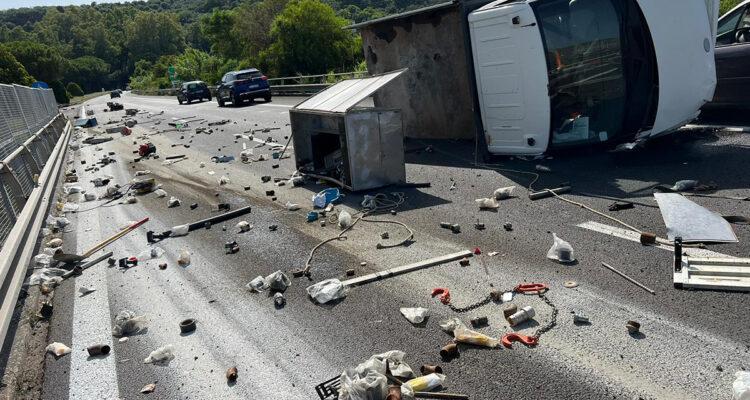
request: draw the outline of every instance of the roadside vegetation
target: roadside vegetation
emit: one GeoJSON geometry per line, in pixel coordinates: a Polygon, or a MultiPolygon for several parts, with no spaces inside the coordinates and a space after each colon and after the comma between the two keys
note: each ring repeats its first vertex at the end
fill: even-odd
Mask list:
{"type": "Polygon", "coordinates": [[[0,12],[0,83],[30,84],[37,80],[46,82],[54,89],[58,102],[66,104],[73,95],[96,92],[128,87],[146,90],[172,87],[169,71],[172,66],[178,80],[203,80],[213,85],[227,71],[248,67],[258,67],[270,76],[283,76],[345,72],[360,68],[363,58],[360,39],[355,32],[342,29],[346,25],[432,4],[439,0],[150,0],[116,4],[110,3],[70,6],[21,8],[0,12]]]}

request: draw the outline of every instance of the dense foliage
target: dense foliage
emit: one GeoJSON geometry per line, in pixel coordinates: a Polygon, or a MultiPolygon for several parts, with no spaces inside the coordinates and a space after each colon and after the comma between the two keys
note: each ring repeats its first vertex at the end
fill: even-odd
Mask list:
{"type": "Polygon", "coordinates": [[[356,33],[341,28],[349,24],[428,5],[441,0],[151,0],[122,3],[95,3],[79,6],[35,7],[0,11],[0,82],[26,84],[39,80],[49,83],[59,93],[58,100],[67,97],[66,87],[77,87],[88,92],[128,87],[147,89],[171,87],[172,83],[169,76],[170,66],[176,72],[175,79],[188,80],[199,79],[214,84],[227,71],[251,66],[261,68],[267,75],[310,74],[337,72],[356,68],[362,59],[360,43],[356,33]]]}

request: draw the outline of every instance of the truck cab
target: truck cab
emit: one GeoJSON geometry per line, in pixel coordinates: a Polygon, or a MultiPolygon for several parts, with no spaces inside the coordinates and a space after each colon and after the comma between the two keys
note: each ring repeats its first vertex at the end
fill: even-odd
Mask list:
{"type": "Polygon", "coordinates": [[[718,3],[713,0],[681,0],[679,6],[659,0],[499,0],[474,11],[468,15],[477,88],[486,142],[490,153],[509,155],[534,155],[575,146],[634,142],[670,132],[696,117],[701,107],[712,98],[716,84],[714,49],[718,3]]]}

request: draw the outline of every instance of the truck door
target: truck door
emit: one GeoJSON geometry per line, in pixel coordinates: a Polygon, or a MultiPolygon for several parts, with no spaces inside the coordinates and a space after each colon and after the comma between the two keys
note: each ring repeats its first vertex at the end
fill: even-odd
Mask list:
{"type": "Polygon", "coordinates": [[[527,3],[515,3],[504,5],[497,1],[472,12],[468,17],[472,46],[477,88],[488,151],[493,154],[519,154],[534,155],[544,153],[548,146],[551,116],[548,83],[547,65],[541,34],[532,8],[527,3]]]}

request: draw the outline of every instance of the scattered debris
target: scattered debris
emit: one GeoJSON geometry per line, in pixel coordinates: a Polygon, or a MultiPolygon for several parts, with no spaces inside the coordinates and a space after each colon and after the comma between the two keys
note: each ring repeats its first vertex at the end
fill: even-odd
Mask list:
{"type": "Polygon", "coordinates": [[[750,372],[744,371],[737,371],[735,374],[735,380],[732,386],[733,396],[733,400],[750,400],[750,372]]]}
{"type": "Polygon", "coordinates": [[[183,320],[179,324],[180,331],[183,335],[184,334],[190,333],[196,330],[196,320],[192,318],[191,318],[183,320]]]}
{"type": "Polygon", "coordinates": [[[554,233],[552,233],[554,242],[547,254],[547,258],[556,261],[560,263],[567,264],[574,263],[576,260],[574,256],[574,251],[572,246],[567,242],[561,239],[554,233]]]}
{"type": "Polygon", "coordinates": [[[186,267],[190,265],[191,261],[191,256],[190,252],[186,249],[182,249],[177,260],[178,265],[182,267],[186,267]]]}
{"type": "Polygon", "coordinates": [[[642,284],[625,274],[616,269],[610,265],[606,263],[602,262],[602,265],[613,272],[619,275],[630,282],[653,295],[656,295],[656,292],[642,284]]]}
{"type": "Polygon", "coordinates": [[[225,375],[227,380],[227,381],[231,383],[236,381],[238,377],[238,370],[236,366],[228,368],[225,375]]]}
{"type": "Polygon", "coordinates": [[[116,337],[129,336],[139,332],[148,325],[148,321],[144,315],[138,316],[133,312],[129,310],[123,310],[117,314],[114,322],[114,326],[112,330],[112,335],[116,337]]]}
{"type": "Polygon", "coordinates": [[[334,300],[340,299],[346,296],[346,292],[344,284],[337,279],[327,279],[312,285],[306,288],[307,293],[313,300],[319,304],[324,304],[334,300]]]}
{"type": "Polygon", "coordinates": [[[276,292],[273,297],[274,303],[276,308],[282,308],[284,307],[286,303],[286,299],[285,298],[281,292],[276,292]]]}
{"type": "Polygon", "coordinates": [[[46,347],[46,351],[54,355],[58,358],[68,354],[73,350],[64,344],[57,342],[53,342],[46,347]]]}
{"type": "Polygon", "coordinates": [[[629,333],[632,335],[636,334],[640,332],[641,325],[639,322],[633,321],[631,320],[626,323],[626,327],[629,333]]]}
{"type": "Polygon", "coordinates": [[[499,206],[499,205],[495,199],[496,198],[483,198],[481,199],[476,199],[475,201],[479,207],[480,210],[494,210],[500,207],[499,206]]]}
{"type": "Polygon", "coordinates": [[[83,296],[85,296],[95,291],[96,291],[96,289],[85,286],[81,286],[79,289],[79,293],[83,296]]]}
{"type": "Polygon", "coordinates": [[[674,254],[673,277],[674,287],[680,289],[697,289],[743,291],[750,291],[750,258],[693,257],[683,254],[682,241],[678,236],[674,244],[674,254]]]}
{"type": "Polygon", "coordinates": [[[168,203],[168,208],[173,208],[178,207],[181,205],[181,201],[178,199],[172,196],[169,200],[168,203]]]}
{"type": "Polygon", "coordinates": [[[509,198],[512,197],[513,191],[515,190],[515,186],[512,186],[508,187],[500,188],[494,191],[494,199],[497,200],[504,200],[509,198]]]}
{"type": "Polygon", "coordinates": [[[510,326],[516,326],[522,323],[533,319],[535,315],[535,311],[533,307],[529,306],[526,306],[512,314],[506,316],[506,320],[509,322],[510,326]]]}
{"type": "Polygon", "coordinates": [[[156,385],[155,383],[151,383],[146,385],[139,391],[143,394],[147,394],[151,393],[155,391],[156,385]]]}
{"type": "Polygon", "coordinates": [[[174,346],[170,344],[159,348],[151,352],[148,357],[144,360],[144,364],[153,363],[166,362],[171,361],[174,357],[174,346]]]}
{"type": "Polygon", "coordinates": [[[613,212],[625,210],[634,208],[634,203],[626,202],[615,202],[608,207],[608,210],[613,212]]]}
{"type": "Polygon", "coordinates": [[[654,193],[667,229],[667,236],[670,241],[674,241],[676,237],[681,237],[684,243],[734,243],[738,241],[730,223],[717,214],[695,203],[679,194],[673,193],[654,193]]]}
{"type": "Polygon", "coordinates": [[[87,351],[90,357],[91,356],[92,357],[104,355],[108,355],[111,349],[109,345],[103,344],[96,344],[98,345],[94,345],[87,347],[87,351]]]}
{"type": "Polygon", "coordinates": [[[574,288],[578,287],[578,283],[575,281],[565,281],[563,284],[564,287],[569,288],[574,288]]]}
{"type": "Polygon", "coordinates": [[[415,308],[400,308],[400,311],[403,316],[413,324],[419,324],[423,323],[429,314],[429,310],[421,307],[415,308]]]}
{"type": "Polygon", "coordinates": [[[586,325],[590,324],[589,318],[580,313],[574,313],[573,316],[573,320],[574,324],[581,325],[586,325]]]}
{"type": "Polygon", "coordinates": [[[461,228],[459,224],[453,224],[446,222],[441,222],[440,224],[441,228],[447,229],[451,230],[454,234],[457,234],[461,232],[461,228]]]}
{"type": "Polygon", "coordinates": [[[355,278],[342,282],[344,286],[349,287],[361,285],[403,274],[422,269],[458,260],[463,258],[472,256],[472,252],[467,250],[445,255],[393,268],[367,275],[355,278]]]}

